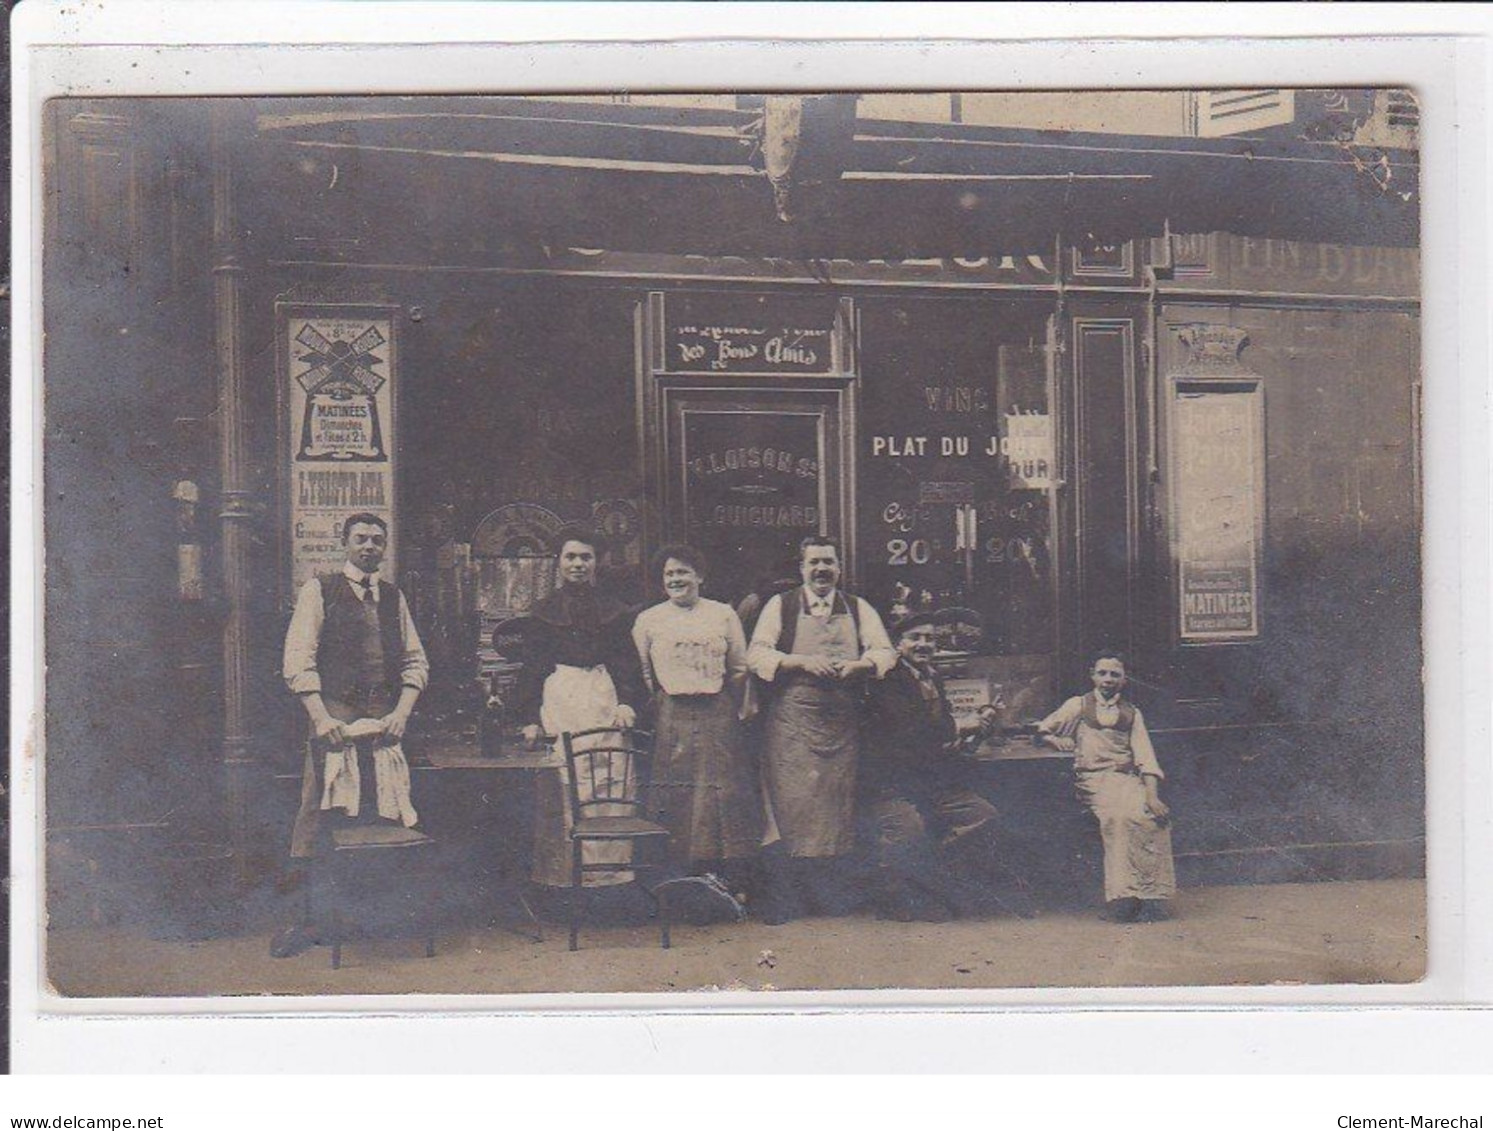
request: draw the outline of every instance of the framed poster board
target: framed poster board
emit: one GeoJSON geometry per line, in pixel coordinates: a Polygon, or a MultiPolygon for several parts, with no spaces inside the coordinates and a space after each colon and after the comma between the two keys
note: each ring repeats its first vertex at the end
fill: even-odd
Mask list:
{"type": "Polygon", "coordinates": [[[1173,570],[1179,641],[1185,644],[1248,641],[1259,637],[1264,503],[1264,438],[1263,389],[1259,379],[1217,380],[1173,377],[1169,391],[1173,570]]]}
{"type": "Polygon", "coordinates": [[[393,310],[388,307],[280,305],[282,437],[288,498],[289,556],[292,593],[311,576],[341,568],[344,557],[341,541],[343,520],[359,511],[375,513],[390,523],[388,547],[381,572],[386,579],[397,579],[395,384],[397,367],[393,310]]]}

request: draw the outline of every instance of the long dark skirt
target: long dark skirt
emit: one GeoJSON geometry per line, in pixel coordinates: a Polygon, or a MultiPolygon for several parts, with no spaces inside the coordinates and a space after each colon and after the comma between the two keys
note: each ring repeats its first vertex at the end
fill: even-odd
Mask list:
{"type": "Polygon", "coordinates": [[[713,696],[658,696],[655,756],[650,802],[652,816],[671,830],[670,853],[676,862],[687,867],[691,862],[739,859],[754,854],[760,845],[763,821],[758,778],[745,745],[731,695],[725,691],[713,696]]]}

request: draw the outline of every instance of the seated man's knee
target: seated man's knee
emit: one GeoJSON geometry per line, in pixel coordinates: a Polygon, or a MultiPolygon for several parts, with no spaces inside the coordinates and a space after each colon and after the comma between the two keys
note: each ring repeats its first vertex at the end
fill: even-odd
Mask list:
{"type": "Polygon", "coordinates": [[[947,845],[956,843],[972,834],[982,831],[992,831],[999,815],[997,810],[987,799],[973,792],[964,792],[947,798],[940,803],[939,812],[941,823],[946,830],[944,841],[947,845]]]}
{"type": "Polygon", "coordinates": [[[911,844],[922,839],[926,831],[922,816],[911,802],[901,799],[879,803],[876,809],[876,823],[878,843],[885,847],[898,847],[911,844]]]}

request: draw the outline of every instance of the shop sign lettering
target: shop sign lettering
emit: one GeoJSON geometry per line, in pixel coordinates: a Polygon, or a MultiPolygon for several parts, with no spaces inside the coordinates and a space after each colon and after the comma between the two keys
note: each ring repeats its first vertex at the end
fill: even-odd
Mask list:
{"type": "Polygon", "coordinates": [[[1008,414],[1005,418],[1004,454],[1007,460],[1009,484],[1012,489],[1045,489],[1051,485],[1054,456],[1053,430],[1050,414],[1008,414]]]}
{"type": "Polygon", "coordinates": [[[569,247],[548,250],[546,265],[553,269],[613,275],[637,274],[652,277],[727,279],[753,279],[829,283],[882,282],[957,283],[1008,286],[1051,284],[1055,276],[1053,266],[1043,254],[1011,254],[1000,252],[939,257],[847,259],[686,255],[569,247]]]}
{"type": "Polygon", "coordinates": [[[761,470],[786,476],[792,475],[807,479],[818,478],[818,462],[814,458],[796,455],[790,451],[769,446],[743,446],[708,452],[688,459],[688,467],[693,479],[703,479],[717,475],[736,472],[761,470]]]}
{"type": "Polygon", "coordinates": [[[873,459],[950,458],[996,459],[1004,463],[1012,489],[1043,489],[1051,485],[1054,462],[1054,448],[1051,418],[1048,414],[1006,414],[1004,421],[1005,434],[881,434],[870,436],[870,454],[873,459]]]}
{"type": "Polygon", "coordinates": [[[776,372],[831,373],[830,330],[783,326],[755,325],[732,326],[689,324],[670,328],[667,367],[674,371],[706,371],[715,373],[776,372]]]}
{"type": "Polygon", "coordinates": [[[719,527],[730,526],[818,529],[819,513],[817,507],[794,505],[781,506],[769,505],[743,505],[721,504],[713,507],[709,513],[708,524],[719,527]]]}
{"type": "Polygon", "coordinates": [[[933,481],[919,483],[919,505],[942,504],[973,504],[975,500],[975,484],[970,481],[957,481],[951,482],[933,481]]]}
{"type": "Polygon", "coordinates": [[[1349,284],[1355,287],[1377,286],[1393,293],[1403,288],[1413,288],[1418,280],[1418,260],[1412,250],[1386,247],[1350,247],[1275,239],[1239,237],[1236,263],[1240,273],[1264,276],[1294,277],[1320,284],[1349,284]]]}
{"type": "MultiPolygon", "coordinates": [[[[709,483],[719,476],[729,477],[723,483],[726,492],[742,497],[743,501],[717,502],[698,511],[698,520],[709,526],[771,527],[817,529],[820,517],[817,505],[775,502],[767,496],[778,496],[782,492],[769,484],[774,480],[818,482],[818,459],[767,445],[748,445],[710,451],[688,459],[687,465],[691,481],[698,483],[709,483]]],[[[709,493],[719,497],[719,485],[709,493]]]]}
{"type": "Polygon", "coordinates": [[[925,386],[923,390],[928,410],[932,413],[969,415],[988,412],[990,407],[988,390],[982,386],[925,386]]]}
{"type": "Polygon", "coordinates": [[[672,294],[664,298],[662,364],[664,371],[716,374],[822,375],[836,372],[839,361],[836,345],[838,301],[800,296],[672,294]]]}
{"type": "Polygon", "coordinates": [[[1281,239],[1198,234],[1173,237],[1174,277],[1167,285],[1180,288],[1205,287],[1296,291],[1325,294],[1366,294],[1413,298],[1419,291],[1420,263],[1418,249],[1402,247],[1357,247],[1281,239]]]}

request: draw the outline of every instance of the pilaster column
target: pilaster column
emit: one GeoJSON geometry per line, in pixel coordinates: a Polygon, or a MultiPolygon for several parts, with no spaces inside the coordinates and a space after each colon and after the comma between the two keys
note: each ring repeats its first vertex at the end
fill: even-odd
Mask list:
{"type": "Polygon", "coordinates": [[[249,650],[247,612],[251,578],[249,556],[252,513],[247,485],[247,439],[242,304],[244,271],[235,197],[236,163],[244,139],[236,134],[238,117],[234,106],[222,103],[211,108],[213,191],[213,277],[220,472],[220,501],[222,588],[225,611],[223,634],[223,684],[224,706],[222,758],[226,780],[226,823],[238,875],[245,879],[250,851],[250,777],[252,770],[248,736],[249,650]]]}

